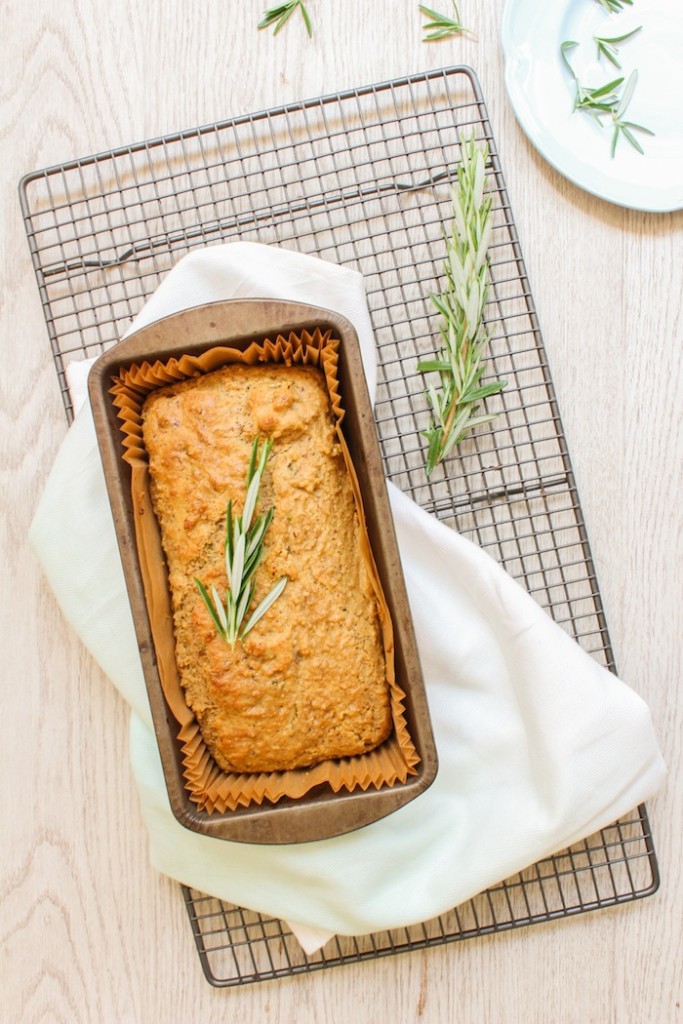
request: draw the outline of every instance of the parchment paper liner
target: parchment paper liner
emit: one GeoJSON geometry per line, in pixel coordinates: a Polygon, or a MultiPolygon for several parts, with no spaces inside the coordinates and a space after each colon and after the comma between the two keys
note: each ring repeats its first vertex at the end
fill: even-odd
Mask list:
{"type": "Polygon", "coordinates": [[[125,458],[132,470],[131,489],[139,563],[162,688],[168,705],[180,726],[178,738],[181,743],[185,784],[190,798],[202,811],[223,813],[266,800],[275,803],[283,797],[299,798],[318,785],[328,784],[333,791],[378,788],[404,782],[421,760],[409,735],[404,710],[404,693],[395,680],[393,626],[369,542],[358,479],[340,427],[344,416],[337,375],[339,340],[317,329],[312,333],[302,332],[251,343],[244,351],[233,347],[216,346],[198,355],[185,355],[162,362],[135,364],[122,370],[111,389],[121,424],[125,458]],[[261,773],[226,773],[215,763],[205,744],[196,719],[186,702],[176,663],[171,600],[159,528],[151,502],[147,457],[142,436],[142,405],[150,391],[236,363],[253,364],[313,365],[323,370],[338,437],[351,481],[359,519],[361,548],[378,601],[380,627],[385,654],[393,729],[387,740],[371,752],[346,758],[329,759],[309,768],[261,773]]]}

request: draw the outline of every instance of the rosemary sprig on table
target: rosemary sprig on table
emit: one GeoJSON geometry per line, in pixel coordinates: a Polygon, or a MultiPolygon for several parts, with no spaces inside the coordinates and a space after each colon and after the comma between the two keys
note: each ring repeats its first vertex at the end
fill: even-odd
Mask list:
{"type": "Polygon", "coordinates": [[[286,0],[286,2],[281,3],[265,11],[263,18],[258,25],[259,29],[267,28],[275,23],[274,35],[278,33],[298,7],[303,18],[309,37],[312,37],[312,25],[309,14],[303,0],[286,0]]]}
{"type": "Polygon", "coordinates": [[[641,31],[642,25],[622,35],[615,37],[602,37],[595,35],[593,37],[597,47],[597,51],[598,61],[603,55],[619,70],[622,66],[618,59],[619,50],[617,45],[626,41],[641,31]]]}
{"type": "Polygon", "coordinates": [[[611,13],[619,13],[626,5],[633,6],[633,0],[596,0],[604,9],[611,13]]]}
{"type": "Polygon", "coordinates": [[[437,359],[423,360],[418,365],[419,372],[439,374],[440,388],[430,382],[425,390],[431,411],[429,428],[421,433],[427,440],[426,472],[428,477],[472,428],[495,418],[495,414],[478,413],[479,403],[487,397],[501,391],[507,383],[500,380],[484,385],[480,383],[484,369],[482,356],[490,338],[482,320],[488,291],[487,252],[492,229],[491,211],[492,203],[491,195],[484,192],[487,182],[485,167],[488,156],[488,145],[478,146],[473,135],[469,140],[461,140],[461,159],[452,193],[452,222],[450,234],[446,236],[447,252],[444,264],[445,288],[440,294],[432,293],[430,298],[442,317],[440,332],[443,344],[437,359]]]}
{"type": "Polygon", "coordinates": [[[431,19],[423,27],[427,34],[423,38],[423,42],[436,41],[452,36],[464,34],[473,34],[463,26],[456,0],[451,0],[455,18],[450,17],[421,4],[418,9],[427,17],[431,19]]]}
{"type": "Polygon", "coordinates": [[[580,82],[567,55],[572,48],[578,45],[575,40],[566,40],[561,45],[562,57],[575,82],[575,90],[574,109],[586,112],[595,119],[600,126],[604,127],[603,118],[608,118],[613,130],[610,156],[614,157],[619,139],[622,135],[641,155],[645,152],[633,131],[643,132],[649,135],[655,135],[650,129],[634,122],[625,120],[624,116],[633,96],[638,77],[637,69],[630,74],[622,93],[620,89],[625,80],[623,76],[595,88],[586,87],[580,82]]]}
{"type": "MultiPolygon", "coordinates": [[[[421,12],[430,20],[424,24],[425,35],[423,41],[428,42],[437,41],[454,35],[467,35],[474,36],[472,32],[462,24],[456,0],[451,0],[454,13],[454,18],[434,10],[422,4],[418,5],[421,12]]],[[[264,29],[275,25],[274,34],[278,33],[297,9],[301,12],[309,37],[313,34],[311,18],[303,0],[286,0],[266,10],[262,19],[258,25],[258,29],[264,29]]]]}
{"type": "Polygon", "coordinates": [[[263,542],[274,513],[272,506],[266,514],[253,518],[265,466],[272,447],[272,441],[266,439],[259,455],[259,437],[253,443],[247,477],[247,489],[242,516],[233,517],[232,498],[227,502],[226,517],[225,564],[228,582],[224,604],[216,588],[212,585],[210,595],[202,582],[195,577],[195,582],[220,636],[231,646],[244,638],[275,602],[285,588],[287,577],[282,577],[253,612],[244,626],[242,624],[254,593],[254,574],[263,556],[263,542]]]}

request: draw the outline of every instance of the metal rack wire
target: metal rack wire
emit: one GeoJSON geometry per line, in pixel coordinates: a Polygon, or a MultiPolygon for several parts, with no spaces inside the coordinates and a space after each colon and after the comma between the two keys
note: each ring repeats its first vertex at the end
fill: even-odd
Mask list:
{"type": "MultiPolygon", "coordinates": [[[[74,416],[66,378],[69,361],[97,355],[116,342],[170,267],[191,248],[238,240],[272,243],[343,263],[363,273],[377,343],[379,384],[375,412],[387,476],[429,511],[487,549],[601,665],[615,667],[579,501],[537,319],[494,140],[476,75],[469,69],[456,66],[268,110],[76,160],[27,175],[19,186],[22,210],[66,415],[74,416]],[[428,296],[441,277],[442,229],[450,214],[450,183],[457,165],[460,133],[473,134],[489,143],[494,222],[486,319],[490,333],[489,375],[509,381],[505,392],[488,400],[498,419],[460,445],[458,453],[426,480],[421,433],[428,415],[417,360],[434,351],[438,323],[428,296]]],[[[632,901],[657,890],[657,862],[645,808],[422,926],[356,939],[338,939],[310,958],[282,924],[182,887],[202,966],[212,985],[228,986],[296,974],[495,932],[632,901]]]]}
{"type": "Polygon", "coordinates": [[[336,937],[311,957],[304,954],[296,938],[281,921],[262,916],[183,887],[188,911],[206,979],[218,987],[230,987],[248,982],[270,980],[432,947],[460,940],[497,933],[624,903],[649,894],[657,887],[651,870],[655,862],[648,822],[642,810],[560,854],[550,857],[438,918],[410,927],[359,937],[336,937]]]}

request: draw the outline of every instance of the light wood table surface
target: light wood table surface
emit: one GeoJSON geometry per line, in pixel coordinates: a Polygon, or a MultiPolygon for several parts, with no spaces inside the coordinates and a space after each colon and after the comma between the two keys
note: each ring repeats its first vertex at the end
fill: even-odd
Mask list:
{"type": "Polygon", "coordinates": [[[519,128],[505,93],[498,31],[504,0],[461,0],[463,17],[479,37],[425,45],[414,0],[309,0],[315,35],[309,42],[298,17],[277,37],[255,30],[264,6],[261,0],[204,3],[150,0],[6,0],[2,8],[0,99],[2,206],[0,306],[2,349],[2,747],[0,1020],[9,1022],[326,1022],[624,1022],[683,1022],[681,839],[682,825],[681,568],[681,360],[683,289],[683,214],[649,215],[612,206],[573,187],[541,159],[519,128]],[[178,885],[152,871],[127,754],[127,708],[65,624],[26,544],[28,526],[66,427],[16,191],[21,174],[85,154],[309,96],[460,62],[471,64],[480,77],[502,161],[566,430],[620,673],[649,702],[669,770],[667,783],[648,805],[663,879],[659,893],[627,907],[300,978],[217,992],[203,978],[178,885]]]}

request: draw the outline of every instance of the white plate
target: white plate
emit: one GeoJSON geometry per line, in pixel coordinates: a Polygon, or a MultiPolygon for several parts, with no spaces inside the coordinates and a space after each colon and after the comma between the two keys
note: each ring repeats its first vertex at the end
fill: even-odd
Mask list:
{"type": "Polygon", "coordinates": [[[626,207],[659,212],[683,209],[683,0],[636,0],[617,14],[608,13],[596,0],[508,0],[503,15],[501,35],[506,62],[506,87],[518,120],[534,146],[560,173],[588,192],[626,207]],[[583,85],[597,86],[638,69],[638,80],[627,118],[652,129],[655,137],[636,133],[646,153],[642,156],[622,137],[612,160],[610,153],[612,133],[608,124],[602,129],[587,113],[573,112],[574,83],[561,58],[561,42],[572,39],[580,44],[570,52],[571,63],[583,85]],[[593,35],[612,37],[624,34],[642,24],[642,32],[619,46],[620,71],[605,59],[598,61],[593,35]]]}

